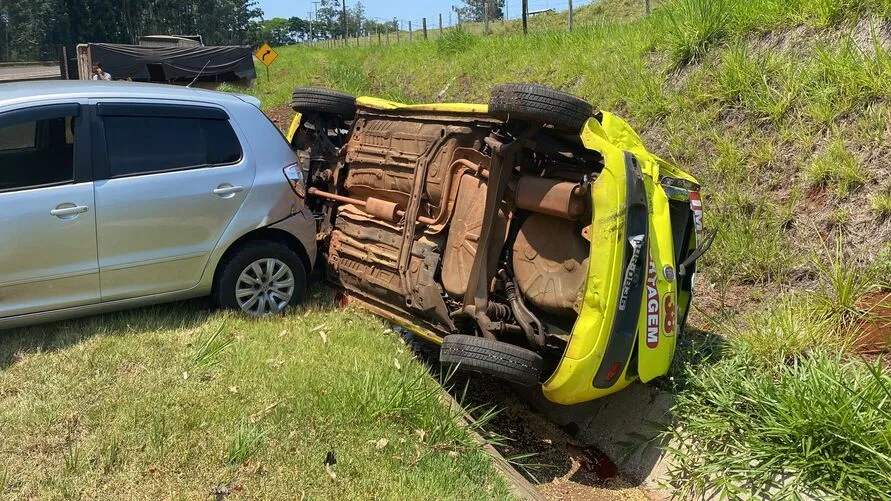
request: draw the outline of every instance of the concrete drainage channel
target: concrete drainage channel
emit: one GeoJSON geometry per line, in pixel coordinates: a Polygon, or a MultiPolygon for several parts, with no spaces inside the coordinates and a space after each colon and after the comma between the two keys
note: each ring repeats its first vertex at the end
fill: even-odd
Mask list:
{"type": "Polygon", "coordinates": [[[545,499],[577,500],[586,499],[648,499],[669,497],[661,486],[668,466],[662,445],[655,440],[642,445],[640,437],[656,437],[659,423],[666,424],[672,399],[668,393],[642,385],[634,385],[613,396],[589,403],[572,406],[560,406],[545,400],[539,391],[510,387],[488,378],[476,376],[468,381],[461,379],[455,381],[455,390],[463,390],[466,381],[468,385],[466,406],[493,405],[501,410],[488,429],[509,439],[499,450],[506,458],[530,455],[514,463],[531,463],[530,468],[516,467],[524,476],[534,483],[545,499]]]}
{"type": "MultiPolygon", "coordinates": [[[[463,404],[464,408],[485,410],[494,407],[500,411],[485,429],[505,438],[504,443],[489,451],[501,471],[514,469],[505,475],[517,496],[524,499],[597,500],[622,499],[662,499],[670,495],[661,488],[668,467],[663,444],[657,439],[658,429],[668,424],[672,395],[649,385],[635,384],[617,394],[595,401],[572,406],[562,406],[547,401],[538,389],[515,387],[498,380],[479,375],[469,376],[457,373],[446,385],[451,395],[447,398],[452,405],[463,404]]],[[[423,343],[411,340],[411,336],[403,331],[402,336],[415,347],[415,353],[429,366],[436,377],[440,377],[434,351],[423,343]]]]}

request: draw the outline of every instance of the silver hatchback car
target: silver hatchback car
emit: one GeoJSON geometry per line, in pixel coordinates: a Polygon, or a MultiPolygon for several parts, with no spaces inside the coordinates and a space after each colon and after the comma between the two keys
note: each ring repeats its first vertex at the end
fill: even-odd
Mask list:
{"type": "Polygon", "coordinates": [[[212,294],[223,307],[238,308],[254,316],[274,313],[301,300],[316,256],[315,221],[304,205],[305,188],[297,160],[284,138],[259,108],[255,98],[166,85],[71,81],[0,84],[0,328],[16,326],[212,294]]]}

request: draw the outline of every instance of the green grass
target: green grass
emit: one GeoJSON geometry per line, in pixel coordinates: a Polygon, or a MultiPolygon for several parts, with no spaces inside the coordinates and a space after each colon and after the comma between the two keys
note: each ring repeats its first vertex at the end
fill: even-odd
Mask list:
{"type": "Polygon", "coordinates": [[[357,309],[336,309],[325,293],[280,318],[256,320],[211,309],[202,302],[168,305],[6,332],[0,335],[0,419],[3,439],[0,448],[0,495],[5,499],[107,498],[112,499],[207,498],[214,489],[261,499],[315,498],[320,499],[509,498],[504,481],[440,397],[438,385],[383,322],[357,309]],[[329,450],[335,453],[337,462],[330,476],[323,463],[329,450]]]}
{"type": "Polygon", "coordinates": [[[480,36],[476,25],[431,41],[380,47],[326,49],[283,47],[270,84],[262,80],[254,91],[266,108],[284,105],[294,87],[311,83],[408,102],[451,101],[485,102],[492,85],[516,81],[537,82],[562,89],[627,118],[654,152],[690,170],[704,186],[706,226],[720,228],[719,236],[698,271],[697,284],[704,311],[697,311],[693,323],[710,325],[720,335],[698,334],[681,338],[671,385],[677,396],[673,481],[680,497],[720,492],[731,498],[800,496],[881,499],[891,492],[890,382],[879,362],[867,363],[852,353],[858,322],[868,317],[861,300],[891,290],[891,195],[885,182],[891,157],[888,141],[891,112],[891,50],[882,27],[891,15],[891,0],[681,0],[659,5],[651,16],[643,18],[641,1],[606,0],[579,11],[579,28],[568,34],[563,13],[533,18],[527,38],[519,35],[518,23],[493,23],[494,36],[480,36]],[[741,296],[725,302],[727,290],[741,296]]]}
{"type": "Polygon", "coordinates": [[[654,152],[690,170],[701,181],[705,198],[705,224],[721,231],[696,276],[702,305],[740,304],[739,308],[698,311],[693,324],[706,320],[719,335],[682,337],[671,384],[678,397],[674,479],[679,497],[720,491],[731,497],[809,494],[814,497],[877,498],[890,492],[889,379],[851,353],[858,321],[867,316],[859,302],[865,295],[888,290],[891,205],[886,185],[872,181],[886,178],[891,156],[887,143],[891,110],[891,50],[880,28],[891,12],[890,0],[678,0],[658,7],[650,17],[641,16],[641,2],[606,0],[579,12],[584,19],[572,33],[566,32],[564,13],[534,18],[527,37],[520,36],[518,23],[492,23],[493,36],[482,36],[475,25],[431,41],[397,45],[327,49],[283,47],[270,84],[262,80],[254,91],[267,109],[286,103],[294,87],[311,84],[408,102],[447,101],[486,102],[490,87],[505,82],[535,82],[562,89],[627,118],[654,152]],[[713,297],[728,290],[741,295],[733,301],[713,297]]]}
{"type": "Polygon", "coordinates": [[[829,187],[841,198],[846,198],[866,181],[863,171],[856,157],[848,151],[841,139],[835,139],[828,144],[824,152],[815,157],[808,168],[807,173],[808,179],[812,185],[829,187]]]}
{"type": "Polygon", "coordinates": [[[735,499],[760,498],[781,499],[808,496],[813,498],[884,499],[891,488],[891,443],[885,423],[891,418],[891,379],[881,364],[847,360],[835,354],[817,350],[783,364],[765,363],[757,356],[745,351],[746,345],[737,345],[719,361],[690,375],[686,390],[680,393],[674,412],[680,417],[673,474],[676,493],[683,498],[697,498],[707,493],[735,499]]]}
{"type": "Polygon", "coordinates": [[[730,28],[731,14],[728,0],[679,0],[672,3],[662,11],[667,22],[665,32],[668,36],[667,42],[673,67],[677,68],[692,62],[701,60],[712,46],[726,37],[730,28]]]}
{"type": "Polygon", "coordinates": [[[871,200],[871,207],[874,212],[880,219],[885,220],[891,218],[891,189],[889,189],[884,192],[874,194],[871,200]]]}

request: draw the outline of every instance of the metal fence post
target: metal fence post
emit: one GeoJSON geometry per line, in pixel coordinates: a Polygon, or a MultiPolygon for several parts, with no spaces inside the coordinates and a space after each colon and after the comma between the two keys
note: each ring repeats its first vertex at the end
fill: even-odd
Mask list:
{"type": "Polygon", "coordinates": [[[522,22],[523,34],[526,35],[527,33],[528,5],[528,0],[522,0],[522,22]]]}
{"type": "Polygon", "coordinates": [[[484,34],[489,34],[489,0],[484,0],[484,34]]]}
{"type": "Polygon", "coordinates": [[[347,15],[346,6],[345,4],[346,0],[342,0],[343,24],[343,36],[344,46],[348,45],[348,34],[347,15]]]}
{"type": "Polygon", "coordinates": [[[569,31],[573,31],[573,5],[572,0],[568,0],[568,23],[569,31]]]}
{"type": "Polygon", "coordinates": [[[441,13],[438,14],[439,22],[439,30],[441,36],[443,34],[443,30],[442,15],[441,13]]]}
{"type": "Polygon", "coordinates": [[[408,22],[409,40],[410,44],[413,40],[412,21],[410,20],[408,22]]]}
{"type": "Polygon", "coordinates": [[[422,18],[423,37],[425,41],[426,40],[428,39],[427,28],[426,18],[422,18]]]}

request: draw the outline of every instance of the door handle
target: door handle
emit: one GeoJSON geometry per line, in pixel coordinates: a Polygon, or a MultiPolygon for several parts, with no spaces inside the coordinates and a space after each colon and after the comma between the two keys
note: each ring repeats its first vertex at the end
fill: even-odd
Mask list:
{"type": "Polygon", "coordinates": [[[215,189],[213,191],[214,194],[224,198],[230,198],[236,194],[244,190],[243,186],[235,186],[224,184],[219,186],[215,189]]]}
{"type": "Polygon", "coordinates": [[[58,207],[50,211],[51,215],[61,218],[69,218],[76,215],[87,212],[90,209],[86,206],[74,206],[70,204],[63,204],[58,207]]]}

